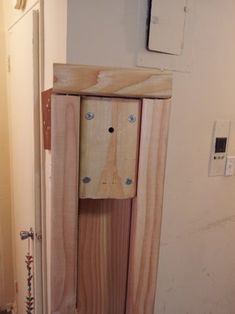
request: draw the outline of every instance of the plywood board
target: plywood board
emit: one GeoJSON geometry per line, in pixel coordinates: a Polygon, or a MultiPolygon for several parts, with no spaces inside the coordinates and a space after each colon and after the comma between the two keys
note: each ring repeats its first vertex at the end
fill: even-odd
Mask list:
{"type": "Polygon", "coordinates": [[[128,264],[128,257],[130,233],[131,200],[80,200],[79,223],[79,238],[78,261],[78,307],[77,312],[80,314],[125,314],[126,287],[128,264]]]}
{"type": "Polygon", "coordinates": [[[172,76],[170,72],[158,70],[140,69],[133,69],[117,68],[97,66],[76,65],[58,64],[54,64],[54,81],[53,92],[57,93],[76,94],[80,94],[100,96],[110,96],[133,97],[137,97],[141,98],[145,97],[162,98],[170,98],[172,93],[172,76]]]}
{"type": "Polygon", "coordinates": [[[51,278],[50,282],[51,314],[70,314],[74,313],[76,306],[76,292],[77,280],[76,276],[77,270],[77,256],[78,202],[78,164],[79,156],[78,152],[79,140],[79,132],[80,98],[76,96],[62,96],[52,95],[52,171],[51,184],[52,188],[51,195],[52,202],[51,207],[51,263],[50,268],[51,278]]]}
{"type": "Polygon", "coordinates": [[[137,196],[133,203],[132,212],[130,254],[127,301],[127,314],[153,314],[154,308],[159,252],[163,196],[167,141],[169,112],[170,112],[170,100],[144,100],[142,111],[142,122],[140,146],[140,153],[138,181],[137,196]]]}
{"type": "Polygon", "coordinates": [[[80,154],[80,198],[104,199],[105,198],[122,199],[133,198],[136,194],[137,169],[138,157],[139,135],[139,122],[141,106],[141,101],[139,100],[93,97],[83,97],[81,109],[81,131],[80,154]]]}

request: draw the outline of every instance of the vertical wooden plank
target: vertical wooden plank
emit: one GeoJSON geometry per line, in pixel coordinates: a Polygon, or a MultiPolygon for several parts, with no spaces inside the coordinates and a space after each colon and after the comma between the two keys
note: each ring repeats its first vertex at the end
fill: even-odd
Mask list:
{"type": "Polygon", "coordinates": [[[167,145],[168,123],[170,108],[170,100],[154,100],[146,99],[143,102],[142,115],[142,121],[140,147],[140,152],[137,197],[133,202],[130,253],[127,302],[127,314],[153,314],[155,297],[159,251],[163,195],[165,166],[167,145]]]}
{"type": "Polygon", "coordinates": [[[52,97],[52,173],[51,182],[52,186],[51,231],[51,265],[50,269],[51,273],[50,287],[51,301],[51,313],[62,314],[71,314],[75,312],[76,304],[77,262],[77,247],[78,193],[78,171],[79,157],[78,153],[79,139],[80,100],[78,96],[60,96],[56,95],[52,97]]]}
{"type": "Polygon", "coordinates": [[[78,262],[78,314],[125,314],[126,289],[127,279],[130,232],[131,200],[80,200],[79,211],[79,239],[78,262]]]}

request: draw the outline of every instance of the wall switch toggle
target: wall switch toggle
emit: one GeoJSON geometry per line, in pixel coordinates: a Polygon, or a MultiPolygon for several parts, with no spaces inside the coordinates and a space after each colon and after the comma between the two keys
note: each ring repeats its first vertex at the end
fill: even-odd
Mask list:
{"type": "Polygon", "coordinates": [[[226,163],[225,172],[225,176],[232,176],[234,175],[235,167],[235,156],[227,156],[226,163]]]}

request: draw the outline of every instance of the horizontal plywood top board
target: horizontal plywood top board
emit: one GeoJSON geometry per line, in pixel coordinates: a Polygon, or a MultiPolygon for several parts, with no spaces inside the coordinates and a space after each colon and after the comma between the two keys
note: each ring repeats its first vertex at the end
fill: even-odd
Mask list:
{"type": "Polygon", "coordinates": [[[53,92],[57,93],[68,94],[94,95],[99,96],[114,96],[146,98],[170,98],[172,94],[172,76],[171,72],[158,70],[142,69],[135,69],[119,68],[99,66],[76,65],[60,64],[54,64],[54,79],[53,92]]]}

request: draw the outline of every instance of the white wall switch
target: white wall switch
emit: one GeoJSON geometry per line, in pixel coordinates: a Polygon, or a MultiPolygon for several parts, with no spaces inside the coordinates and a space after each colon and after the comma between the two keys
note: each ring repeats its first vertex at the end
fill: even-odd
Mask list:
{"type": "Polygon", "coordinates": [[[228,142],[229,138],[231,121],[225,121],[216,121],[214,125],[214,126],[211,151],[209,167],[209,176],[224,176],[225,172],[226,161],[227,153],[228,142]]]}
{"type": "Polygon", "coordinates": [[[235,165],[235,156],[227,156],[226,163],[225,172],[225,176],[232,176],[234,175],[235,165]]]}

